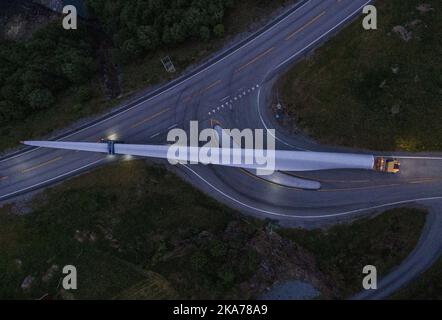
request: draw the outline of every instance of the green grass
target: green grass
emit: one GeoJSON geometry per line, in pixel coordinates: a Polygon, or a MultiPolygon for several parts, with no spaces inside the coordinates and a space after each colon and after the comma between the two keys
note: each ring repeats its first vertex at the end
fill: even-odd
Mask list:
{"type": "Polygon", "coordinates": [[[23,121],[10,123],[0,129],[0,151],[17,146],[19,141],[44,136],[70,125],[81,119],[99,114],[120,104],[134,95],[137,91],[172,80],[183,73],[188,67],[199,63],[220,49],[237,35],[248,30],[251,25],[266,17],[273,11],[290,1],[284,0],[255,2],[251,0],[237,2],[234,7],[225,14],[225,39],[214,39],[207,42],[199,41],[188,41],[174,48],[158,50],[147,55],[141,59],[130,64],[120,66],[121,75],[122,96],[117,99],[108,100],[103,95],[98,76],[82,87],[90,92],[91,98],[84,100],[78,92],[80,88],[73,88],[57,98],[55,106],[47,110],[36,112],[23,121]],[[173,74],[166,73],[162,65],[160,59],[167,55],[171,56],[177,71],[173,74]]]}
{"type": "Polygon", "coordinates": [[[79,289],[73,293],[74,298],[137,298],[169,298],[178,296],[182,298],[205,298],[236,297],[239,293],[239,284],[251,277],[258,266],[252,250],[247,251],[244,242],[253,237],[262,222],[256,221],[244,222],[236,213],[195,190],[187,184],[162,168],[146,166],[142,161],[125,162],[99,169],[95,172],[73,180],[47,191],[32,202],[32,213],[22,216],[11,213],[11,207],[4,207],[0,213],[0,274],[1,279],[0,298],[35,298],[47,293],[56,298],[62,294],[57,286],[61,274],[48,283],[42,283],[41,278],[52,265],[63,266],[69,264],[76,265],[79,275],[79,289]],[[223,239],[224,232],[231,221],[241,222],[241,235],[230,239],[223,239]],[[26,293],[19,287],[24,278],[29,275],[36,277],[35,288],[26,293]],[[16,258],[21,260],[21,268],[17,267],[16,258]]]}
{"type": "Polygon", "coordinates": [[[18,207],[9,205],[0,209],[0,298],[38,298],[47,293],[53,298],[115,299],[146,299],[189,298],[198,299],[227,298],[254,298],[275,280],[283,280],[301,274],[315,280],[324,288],[332,288],[338,298],[360,290],[362,265],[376,264],[380,276],[397,264],[414,248],[425,219],[423,212],[412,209],[397,209],[372,219],[335,227],[325,232],[320,230],[274,229],[274,236],[270,236],[267,222],[245,217],[211,199],[161,167],[148,165],[140,160],[120,162],[100,168],[45,191],[26,205],[31,212],[22,215],[17,213],[18,207]],[[61,267],[70,263],[77,267],[79,289],[73,292],[64,292],[60,287],[61,267]],[[30,291],[24,291],[19,286],[29,274],[36,279],[30,291]],[[44,283],[42,277],[54,264],[60,267],[51,280],[44,283]],[[273,270],[278,270],[276,278],[268,275],[262,264],[273,270]]]}
{"type": "Polygon", "coordinates": [[[115,297],[116,299],[129,300],[151,300],[168,299],[172,299],[177,298],[177,294],[170,285],[168,281],[163,277],[157,273],[149,272],[147,274],[147,279],[142,281],[131,287],[125,290],[115,297]]]}
{"type": "Polygon", "coordinates": [[[0,210],[0,227],[1,233],[0,264],[1,276],[0,297],[4,299],[19,298],[24,299],[41,297],[47,294],[52,298],[68,298],[72,295],[60,290],[60,282],[63,276],[61,272],[62,267],[70,264],[76,266],[78,274],[78,288],[73,296],[77,299],[110,299],[126,287],[148,278],[95,247],[81,246],[73,237],[72,232],[68,233],[60,221],[45,221],[46,227],[41,224],[47,216],[37,213],[26,218],[22,217],[12,216],[4,210],[0,210]],[[35,278],[30,290],[22,290],[20,286],[27,275],[35,278]],[[43,277],[52,266],[58,266],[58,270],[53,273],[53,277],[44,282],[43,277]]]}
{"type": "Polygon", "coordinates": [[[436,0],[424,1],[432,6],[435,10],[421,15],[415,7],[424,2],[417,0],[403,1],[399,0],[381,1],[374,3],[378,9],[378,31],[364,31],[360,18],[315,52],[313,56],[292,68],[281,81],[282,99],[292,126],[296,124],[308,134],[324,143],[334,144],[380,150],[405,150],[409,151],[442,150],[442,60],[441,51],[442,9],[441,2],[436,0]],[[413,38],[408,42],[404,41],[391,29],[400,24],[413,33],[413,38]]]}
{"type": "Polygon", "coordinates": [[[374,218],[361,220],[348,225],[338,225],[325,232],[321,230],[308,231],[302,230],[283,230],[283,234],[313,253],[317,260],[319,269],[325,274],[329,276],[338,292],[338,297],[345,298],[361,290],[362,270],[365,265],[375,265],[377,269],[379,278],[385,276],[391,269],[399,264],[414,248],[418,241],[425,221],[426,214],[423,210],[402,208],[390,210],[374,218]]]}

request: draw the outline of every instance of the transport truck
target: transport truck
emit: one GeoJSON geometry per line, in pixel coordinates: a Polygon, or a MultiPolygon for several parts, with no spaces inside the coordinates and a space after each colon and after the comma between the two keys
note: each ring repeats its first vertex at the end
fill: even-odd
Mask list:
{"type": "Polygon", "coordinates": [[[400,161],[396,159],[392,158],[384,157],[375,157],[374,164],[374,170],[376,171],[389,173],[393,173],[395,174],[400,172],[400,161]]]}

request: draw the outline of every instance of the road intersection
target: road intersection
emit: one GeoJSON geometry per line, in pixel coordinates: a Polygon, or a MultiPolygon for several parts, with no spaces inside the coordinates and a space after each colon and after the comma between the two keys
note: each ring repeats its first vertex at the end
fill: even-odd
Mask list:
{"type": "MultiPolygon", "coordinates": [[[[198,72],[159,93],[105,119],[64,136],[62,141],[75,141],[94,142],[102,138],[111,136],[129,143],[165,143],[165,137],[170,128],[179,127],[186,129],[191,120],[197,120],[202,128],[210,126],[214,120],[225,127],[238,128],[267,128],[273,121],[268,107],[273,82],[289,63],[301,57],[335,31],[360,13],[367,1],[328,1],[303,1],[286,17],[262,32],[250,41],[198,72]]],[[[192,178],[204,191],[232,205],[230,198],[236,198],[237,203],[248,204],[238,209],[249,212],[251,207],[260,209],[249,213],[261,215],[265,212],[274,217],[315,218],[331,217],[360,212],[368,208],[384,207],[390,204],[413,202],[417,199],[428,201],[437,200],[442,194],[442,169],[433,163],[438,160],[413,159],[403,159],[403,173],[398,176],[386,176],[375,172],[337,171],[304,174],[322,182],[323,188],[315,193],[278,186],[252,177],[234,169],[205,167],[184,168],[187,173],[199,173],[192,178]],[[213,186],[224,193],[214,192],[213,186]],[[227,199],[224,194],[231,195],[227,199]]],[[[34,149],[0,160],[0,170],[3,177],[0,183],[0,201],[39,188],[109,161],[101,155],[41,149],[34,149]]],[[[297,137],[285,136],[278,131],[278,149],[286,149],[322,151],[343,151],[335,148],[321,146],[301,136],[297,137]]]]}
{"type": "MultiPolygon", "coordinates": [[[[176,127],[187,129],[191,120],[198,120],[201,128],[210,127],[216,122],[227,128],[248,128],[259,129],[276,128],[277,149],[298,150],[354,152],[346,149],[320,145],[304,136],[287,134],[275,123],[269,107],[272,101],[272,88],[277,78],[292,63],[308,54],[360,14],[363,7],[372,1],[362,0],[311,0],[300,2],[293,8],[257,33],[236,46],[223,52],[192,72],[155,91],[92,122],[71,131],[56,139],[62,141],[96,142],[109,136],[133,144],[164,144],[168,130],[176,127]]],[[[419,203],[431,205],[434,211],[442,208],[442,154],[413,155],[409,154],[394,154],[402,158],[402,173],[398,175],[386,175],[381,173],[358,170],[336,170],[303,173],[298,177],[320,181],[323,187],[317,191],[307,191],[272,183],[238,169],[199,165],[174,167],[178,173],[200,189],[220,201],[251,215],[285,221],[288,225],[327,224],[395,206],[419,203]]],[[[106,155],[81,152],[35,148],[16,152],[0,159],[0,203],[71,177],[111,161],[106,155]]]]}

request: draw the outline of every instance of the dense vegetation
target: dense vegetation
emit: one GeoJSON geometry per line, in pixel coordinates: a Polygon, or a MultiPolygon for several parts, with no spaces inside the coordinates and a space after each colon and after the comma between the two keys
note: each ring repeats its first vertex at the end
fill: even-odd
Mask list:
{"type": "MultiPolygon", "coordinates": [[[[70,88],[75,91],[77,87],[82,85],[95,75],[97,68],[94,50],[87,30],[82,24],[76,32],[66,31],[56,23],[48,26],[38,32],[28,41],[0,41],[0,128],[4,128],[7,123],[23,120],[30,115],[49,108],[53,106],[58,95],[70,88]]],[[[88,99],[87,92],[83,91],[84,98],[88,99]]],[[[0,135],[8,134],[2,129],[0,135]]]]}
{"type": "Polygon", "coordinates": [[[138,58],[147,51],[153,51],[160,47],[177,45],[189,39],[199,39],[206,42],[213,37],[223,38],[225,28],[223,22],[226,8],[233,6],[233,0],[194,0],[190,1],[184,0],[141,0],[131,1],[87,0],[88,5],[100,20],[106,33],[112,36],[114,44],[118,50],[118,61],[130,62],[134,58],[138,58]]]}
{"type": "Polygon", "coordinates": [[[378,31],[364,31],[360,19],[343,31],[306,61],[295,66],[286,76],[283,83],[283,101],[286,105],[289,114],[305,132],[326,143],[374,149],[419,151],[426,150],[442,150],[442,59],[442,44],[441,40],[442,20],[442,6],[439,0],[424,1],[417,0],[376,1],[378,12],[378,31]]]}
{"type": "Polygon", "coordinates": [[[71,124],[76,120],[96,114],[116,105],[137,90],[169,80],[179,75],[192,64],[196,64],[223,46],[225,37],[230,38],[250,28],[252,24],[266,17],[289,0],[248,0],[232,2],[227,0],[191,1],[130,1],[116,0],[108,1],[88,0],[91,23],[80,22],[80,29],[75,32],[63,31],[60,20],[42,28],[30,39],[19,42],[11,41],[0,41],[0,143],[0,150],[16,146],[18,141],[35,137],[40,137],[71,124]],[[172,74],[165,72],[159,58],[170,55],[178,72],[172,74]]]}
{"type": "MultiPolygon", "coordinates": [[[[97,76],[97,39],[93,39],[93,33],[90,27],[80,22],[78,31],[67,31],[61,28],[61,23],[57,21],[35,33],[32,38],[26,41],[0,41],[0,127],[4,136],[8,134],[6,124],[23,120],[36,113],[53,107],[60,94],[74,94],[80,97],[80,102],[88,100],[91,95],[91,89],[83,85],[97,76]]],[[[209,41],[212,37],[221,38],[224,34],[223,20],[226,8],[233,5],[232,0],[217,0],[171,1],[161,0],[149,1],[145,0],[131,1],[118,1],[88,0],[87,4],[92,12],[96,14],[106,34],[112,38],[115,51],[113,56],[117,64],[132,62],[136,58],[165,46],[175,46],[189,39],[197,39],[204,42],[209,41]]]]}

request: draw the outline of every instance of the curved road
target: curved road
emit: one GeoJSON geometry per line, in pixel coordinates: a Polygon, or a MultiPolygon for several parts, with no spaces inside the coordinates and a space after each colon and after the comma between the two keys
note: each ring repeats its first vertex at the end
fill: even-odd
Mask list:
{"type": "MultiPolygon", "coordinates": [[[[363,6],[371,2],[366,0],[312,0],[300,2],[291,10],[247,40],[236,47],[228,50],[194,72],[150,94],[127,106],[123,106],[105,117],[64,135],[60,140],[71,141],[97,142],[100,138],[110,137],[136,144],[164,143],[168,131],[175,127],[188,128],[190,120],[199,120],[200,129],[219,123],[225,128],[261,128],[276,127],[268,108],[272,98],[271,90],[275,80],[286,67],[318,46],[361,13],[363,6]]],[[[418,156],[403,154],[402,164],[403,170],[400,175],[389,175],[361,170],[312,172],[301,175],[322,182],[322,189],[318,191],[308,191],[277,185],[238,169],[197,165],[174,168],[194,185],[219,200],[248,214],[282,220],[289,225],[334,223],[338,220],[392,206],[421,202],[435,205],[442,202],[442,154],[435,154],[418,156]]],[[[15,153],[0,159],[0,202],[31,192],[113,160],[100,154],[36,148],[15,153]]],[[[348,150],[322,146],[302,136],[292,136],[277,132],[277,149],[347,152],[348,150]]]]}

